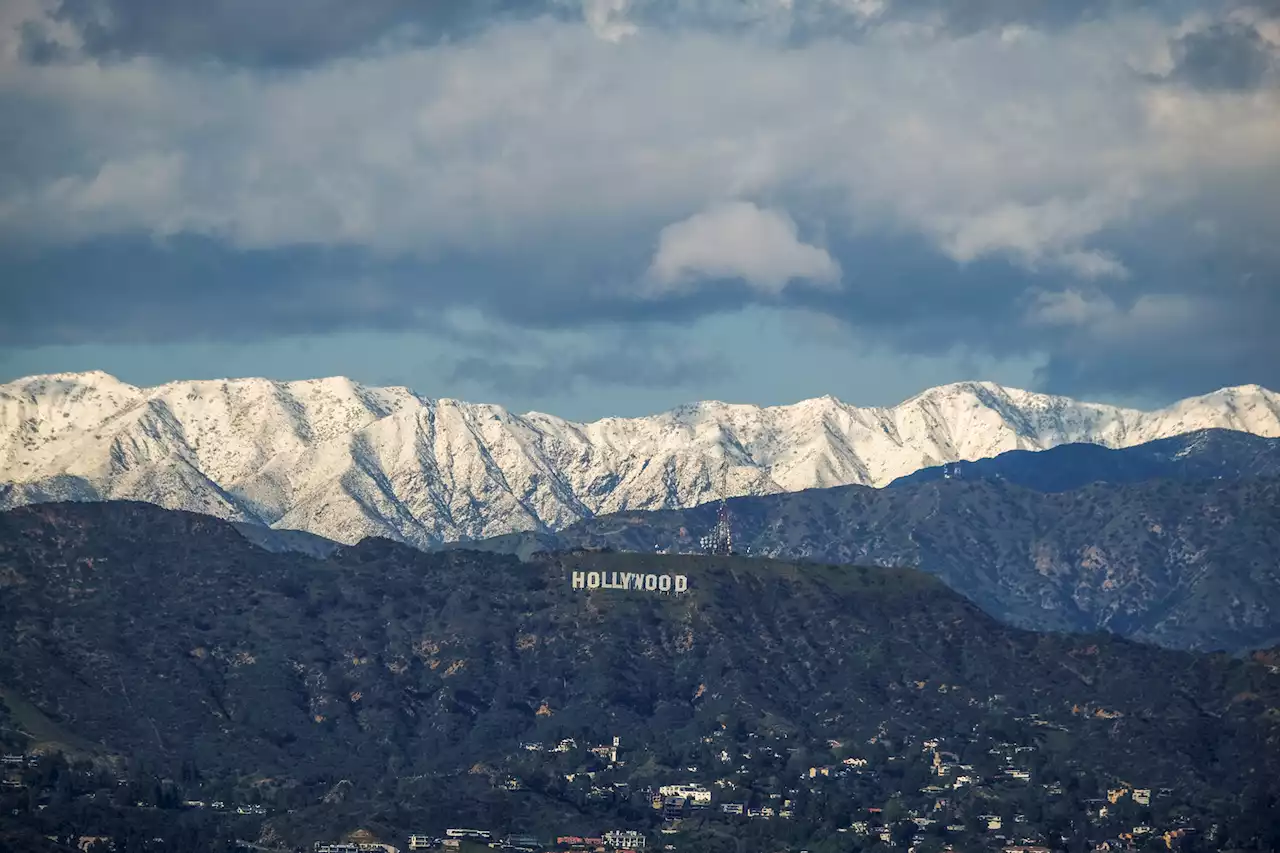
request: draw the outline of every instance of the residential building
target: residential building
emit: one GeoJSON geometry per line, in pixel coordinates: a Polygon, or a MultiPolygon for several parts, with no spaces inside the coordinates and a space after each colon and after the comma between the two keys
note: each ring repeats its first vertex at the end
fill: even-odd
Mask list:
{"type": "Polygon", "coordinates": [[[607,846],[617,849],[639,850],[644,848],[647,840],[643,834],[633,830],[612,830],[604,834],[604,840],[607,846]]]}
{"type": "Polygon", "coordinates": [[[706,805],[712,802],[712,791],[696,783],[683,784],[660,786],[659,793],[665,797],[682,797],[687,799],[690,805],[706,805]]]}
{"type": "Polygon", "coordinates": [[[616,736],[612,738],[612,745],[602,745],[593,747],[589,750],[594,754],[600,757],[605,758],[611,763],[616,763],[620,744],[620,738],[616,736]]]}

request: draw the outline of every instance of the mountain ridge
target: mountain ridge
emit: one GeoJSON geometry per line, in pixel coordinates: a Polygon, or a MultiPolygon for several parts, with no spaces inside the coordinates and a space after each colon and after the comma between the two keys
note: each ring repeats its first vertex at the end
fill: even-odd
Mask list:
{"type": "MultiPolygon", "coordinates": [[[[886,566],[912,565],[937,577],[996,618],[1022,628],[1055,631],[1109,631],[1132,639],[1177,648],[1243,650],[1271,645],[1280,634],[1280,570],[1273,555],[1280,552],[1280,477],[1233,481],[1156,480],[1119,485],[1097,483],[1065,492],[1042,492],[998,480],[933,480],[878,489],[856,486],[729,499],[735,551],[761,557],[886,566]]],[[[601,548],[642,553],[700,551],[699,537],[716,525],[716,505],[619,515],[584,520],[556,534],[516,533],[464,546],[521,556],[579,548],[601,548]]]]}
{"type": "Polygon", "coordinates": [[[859,407],[828,396],[772,408],[705,400],[651,416],[578,423],[535,412],[518,416],[499,406],[423,396],[403,387],[367,387],[344,377],[286,382],[262,379],[180,381],[143,389],[98,371],[25,377],[0,388],[0,509],[43,501],[133,499],[279,528],[302,530],[348,544],[368,536],[382,536],[422,547],[522,530],[555,531],[592,516],[620,511],[680,508],[723,498],[844,485],[883,485],[925,467],[1083,440],[1117,448],[1212,426],[1280,437],[1280,395],[1254,385],[1227,388],[1150,412],[1071,400],[982,382],[955,383],[925,390],[893,407],[859,407]]]}
{"type": "MultiPolygon", "coordinates": [[[[369,540],[324,560],[257,549],[223,520],[134,502],[32,506],[0,513],[0,743],[7,752],[47,752],[78,744],[114,767],[104,786],[113,792],[125,767],[167,780],[173,810],[185,799],[264,804],[263,828],[305,844],[338,836],[376,816],[404,833],[466,824],[552,836],[624,823],[656,832],[661,822],[644,789],[681,780],[716,786],[716,801],[747,802],[795,797],[793,821],[753,822],[747,845],[682,844],[682,849],[768,853],[796,826],[793,848],[823,836],[839,842],[855,817],[892,806],[908,839],[915,831],[906,809],[934,814],[939,841],[947,824],[998,812],[1029,817],[1023,831],[1085,839],[1097,829],[1086,803],[1118,785],[1151,789],[1157,815],[1239,833],[1240,850],[1265,822],[1245,818],[1275,802],[1280,758],[1280,673],[1271,654],[1248,659],[1164,650],[1112,637],[1034,633],[1004,626],[926,574],[907,568],[828,566],[728,557],[578,552],[528,561],[464,550],[428,553],[384,540],[369,540]],[[690,583],[685,595],[574,588],[575,572],[684,573],[690,583]],[[591,746],[621,736],[622,762],[592,756],[591,746]],[[929,759],[939,738],[950,752],[945,772],[929,759]],[[38,733],[22,723],[36,714],[51,724],[38,733]],[[617,781],[627,786],[620,796],[594,797],[617,781]],[[1031,777],[1017,783],[1006,770],[1016,763],[1031,777]],[[862,756],[867,767],[847,769],[846,756],[862,756]],[[571,756],[552,747],[575,738],[571,756]],[[942,807],[933,780],[949,787],[942,807]]],[[[82,822],[87,800],[49,805],[48,814],[82,822]]],[[[1108,834],[1127,830],[1142,818],[1121,806],[1108,834]]],[[[984,817],[960,849],[987,849],[984,817]]]]}
{"type": "Polygon", "coordinates": [[[1011,450],[986,459],[956,462],[916,471],[892,481],[890,487],[943,479],[1000,480],[1040,491],[1066,491],[1097,482],[1120,484],[1165,478],[1184,480],[1245,479],[1280,476],[1280,440],[1231,430],[1204,429],[1125,448],[1112,448],[1086,443],[1063,444],[1043,451],[1011,450]]]}

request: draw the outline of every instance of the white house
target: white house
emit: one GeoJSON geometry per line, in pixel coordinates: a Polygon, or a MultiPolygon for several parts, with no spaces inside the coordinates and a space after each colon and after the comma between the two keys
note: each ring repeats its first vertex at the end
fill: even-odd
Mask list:
{"type": "Polygon", "coordinates": [[[612,830],[604,834],[604,839],[607,845],[616,849],[622,849],[639,850],[645,848],[646,840],[644,835],[633,830],[612,830]]]}
{"type": "Polygon", "coordinates": [[[659,793],[665,797],[684,797],[694,804],[699,805],[711,804],[712,794],[710,790],[698,784],[689,783],[683,784],[660,786],[659,793]]]}

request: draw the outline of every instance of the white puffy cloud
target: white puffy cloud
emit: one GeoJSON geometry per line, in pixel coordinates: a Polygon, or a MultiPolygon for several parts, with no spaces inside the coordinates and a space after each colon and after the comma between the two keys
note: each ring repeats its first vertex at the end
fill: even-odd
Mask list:
{"type": "Polygon", "coordinates": [[[639,31],[638,27],[625,18],[629,5],[628,0],[582,0],[584,20],[598,37],[610,42],[616,42],[639,31]]]}
{"type": "Polygon", "coordinates": [[[966,263],[991,253],[1004,253],[1032,267],[1042,262],[1059,265],[1088,278],[1125,275],[1123,265],[1101,252],[1080,249],[1087,239],[1123,217],[1126,199],[1123,194],[1113,190],[1091,198],[1077,199],[1055,197],[1038,204],[1005,203],[975,214],[938,217],[934,226],[940,237],[943,250],[956,261],[966,263]]]}
{"type": "Polygon", "coordinates": [[[1075,327],[1085,330],[1092,339],[1136,339],[1146,341],[1172,331],[1184,333],[1195,329],[1198,310],[1202,308],[1195,299],[1175,294],[1151,294],[1140,296],[1130,306],[1122,307],[1112,298],[1102,293],[1085,293],[1075,290],[1040,293],[1029,311],[1029,318],[1034,324],[1050,327],[1075,327]]]}
{"type": "Polygon", "coordinates": [[[796,224],[785,212],[761,208],[750,202],[738,201],[718,205],[661,229],[657,248],[648,272],[649,278],[660,290],[685,288],[702,279],[740,279],[751,287],[765,293],[778,294],[793,280],[829,285],[839,282],[840,266],[824,249],[801,241],[796,224]]]}

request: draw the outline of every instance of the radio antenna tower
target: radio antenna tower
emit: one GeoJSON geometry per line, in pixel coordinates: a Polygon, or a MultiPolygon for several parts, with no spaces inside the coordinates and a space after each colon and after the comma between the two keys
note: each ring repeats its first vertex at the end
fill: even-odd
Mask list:
{"type": "Polygon", "coordinates": [[[710,555],[727,556],[732,555],[732,532],[730,515],[726,501],[722,500],[718,509],[716,525],[709,535],[702,537],[701,543],[703,547],[710,555]]]}

